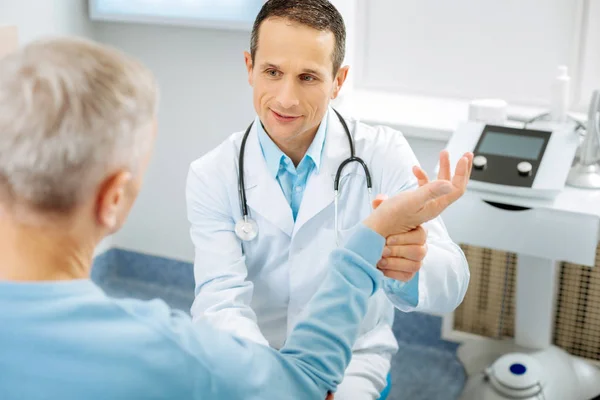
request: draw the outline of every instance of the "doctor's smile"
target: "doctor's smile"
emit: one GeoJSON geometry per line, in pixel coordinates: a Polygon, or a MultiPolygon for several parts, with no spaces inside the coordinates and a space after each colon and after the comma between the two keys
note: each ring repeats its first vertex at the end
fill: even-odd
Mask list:
{"type": "Polygon", "coordinates": [[[278,121],[283,123],[294,122],[301,118],[301,116],[295,115],[289,115],[285,113],[281,113],[271,109],[272,112],[275,117],[278,121]]]}

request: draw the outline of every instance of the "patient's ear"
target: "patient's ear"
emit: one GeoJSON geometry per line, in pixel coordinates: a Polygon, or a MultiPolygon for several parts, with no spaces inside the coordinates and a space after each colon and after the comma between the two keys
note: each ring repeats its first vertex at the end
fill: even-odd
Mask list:
{"type": "Polygon", "coordinates": [[[119,229],[133,202],[131,196],[132,174],[127,171],[121,170],[107,178],[100,187],[97,196],[96,205],[96,216],[98,224],[113,233],[119,229]]]}

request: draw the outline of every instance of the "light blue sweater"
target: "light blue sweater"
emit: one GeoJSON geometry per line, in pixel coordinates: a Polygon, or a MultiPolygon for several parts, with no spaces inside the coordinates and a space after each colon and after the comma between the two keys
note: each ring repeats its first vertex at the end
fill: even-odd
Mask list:
{"type": "Polygon", "coordinates": [[[385,239],[362,225],[342,248],[334,251],[330,258],[331,272],[305,310],[304,318],[297,324],[281,351],[239,339],[205,326],[193,325],[186,314],[172,310],[162,301],[117,300],[109,298],[89,280],[29,283],[0,282],[0,399],[62,399],[124,399],[249,399],[325,399],[328,391],[335,391],[350,360],[352,346],[357,336],[359,324],[366,312],[368,298],[378,289],[382,276],[374,266],[381,256],[385,239]]]}

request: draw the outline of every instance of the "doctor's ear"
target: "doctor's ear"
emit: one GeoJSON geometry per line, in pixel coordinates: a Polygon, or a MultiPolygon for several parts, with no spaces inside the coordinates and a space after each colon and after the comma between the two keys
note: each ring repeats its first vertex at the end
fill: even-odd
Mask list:
{"type": "Polygon", "coordinates": [[[251,54],[245,50],[244,55],[245,65],[246,65],[248,76],[248,81],[251,86],[253,85],[253,78],[252,74],[253,70],[253,63],[251,54]]]}
{"type": "Polygon", "coordinates": [[[348,72],[349,70],[349,66],[342,66],[338,71],[335,77],[334,78],[334,85],[332,93],[331,99],[336,99],[347,77],[348,72]]]}

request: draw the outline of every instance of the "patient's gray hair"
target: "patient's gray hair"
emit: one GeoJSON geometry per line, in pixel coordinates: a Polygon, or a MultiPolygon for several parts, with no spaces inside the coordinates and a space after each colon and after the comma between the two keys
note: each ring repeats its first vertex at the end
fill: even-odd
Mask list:
{"type": "Polygon", "coordinates": [[[135,174],[142,155],[148,151],[152,141],[151,133],[157,106],[158,89],[153,75],[140,63],[116,50],[87,40],[72,38],[54,38],[34,42],[0,59],[0,201],[9,206],[16,204],[24,205],[37,211],[68,212],[93,192],[110,171],[123,167],[135,174]]]}

